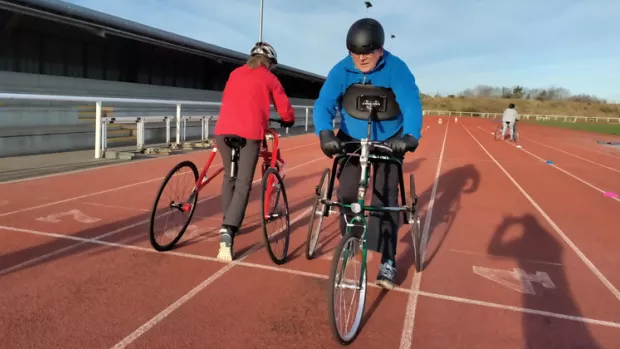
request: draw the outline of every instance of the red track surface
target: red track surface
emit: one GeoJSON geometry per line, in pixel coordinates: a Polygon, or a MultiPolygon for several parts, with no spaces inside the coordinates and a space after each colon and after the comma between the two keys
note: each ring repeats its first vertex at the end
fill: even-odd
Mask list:
{"type": "MultiPolygon", "coordinates": [[[[329,331],[327,315],[327,281],[331,252],[337,241],[335,215],[325,220],[319,258],[307,262],[303,253],[313,189],[323,169],[331,166],[331,160],[323,157],[314,134],[282,139],[283,156],[288,160],[286,184],[292,223],[290,261],[279,268],[272,263],[262,245],[262,233],[257,215],[260,199],[259,182],[255,184],[243,231],[236,242],[237,258],[243,253],[242,261],[228,265],[215,261],[219,220],[219,178],[204,189],[191,228],[172,253],[157,253],[148,244],[148,217],[154,196],[165,174],[178,162],[187,157],[201,167],[208,153],[203,152],[0,185],[0,341],[5,348],[259,348],[338,348],[329,331]],[[72,211],[83,215],[58,217],[55,223],[50,215],[72,211]]],[[[416,274],[411,266],[410,232],[403,226],[398,248],[399,288],[386,294],[374,287],[369,288],[365,326],[352,348],[620,348],[620,291],[618,217],[620,201],[604,196],[599,190],[620,192],[620,152],[595,145],[598,135],[524,124],[520,126],[522,148],[492,139],[495,124],[487,120],[443,118],[443,124],[428,116],[420,149],[405,162],[406,175],[414,171],[422,208],[422,225],[428,240],[424,273],[416,274]],[[490,280],[492,269],[504,270],[503,282],[490,280]],[[522,271],[521,280],[508,274],[516,268],[522,271]]],[[[371,254],[369,276],[373,283],[379,257],[371,254]]]]}

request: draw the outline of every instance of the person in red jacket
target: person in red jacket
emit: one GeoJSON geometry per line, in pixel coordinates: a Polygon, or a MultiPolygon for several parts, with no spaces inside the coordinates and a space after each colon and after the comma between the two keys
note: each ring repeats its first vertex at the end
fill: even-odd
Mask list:
{"type": "Polygon", "coordinates": [[[224,177],[222,187],[223,224],[220,230],[220,247],[217,258],[224,261],[232,261],[234,236],[238,231],[244,218],[261,145],[269,122],[271,101],[282,118],[281,125],[291,127],[295,121],[293,108],[279,80],[271,71],[277,63],[277,53],[269,43],[259,42],[252,48],[248,63],[235,69],[230,75],[223,92],[221,108],[214,132],[216,142],[224,167],[224,177]],[[232,149],[225,143],[225,137],[241,137],[244,144],[240,149],[236,173],[236,177],[230,177],[232,149]]]}

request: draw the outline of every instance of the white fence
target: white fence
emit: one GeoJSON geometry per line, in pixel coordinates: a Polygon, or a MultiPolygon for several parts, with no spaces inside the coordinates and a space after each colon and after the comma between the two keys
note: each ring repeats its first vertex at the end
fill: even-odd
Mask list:
{"type": "MultiPolygon", "coordinates": [[[[209,122],[217,119],[217,115],[208,115],[196,116],[182,115],[183,106],[214,107],[222,106],[220,102],[181,100],[139,99],[81,96],[51,95],[7,93],[0,93],[0,100],[62,101],[67,102],[89,102],[95,104],[95,158],[100,158],[107,147],[107,129],[109,124],[120,123],[136,125],[136,145],[138,150],[143,150],[145,145],[145,123],[164,123],[166,130],[166,143],[169,144],[171,139],[171,128],[170,123],[174,119],[176,123],[176,138],[174,142],[178,145],[186,141],[187,122],[201,122],[201,140],[207,140],[209,135],[209,122]],[[132,116],[114,117],[102,116],[102,103],[115,103],[161,105],[176,106],[176,115],[150,116],[132,116]]],[[[580,120],[587,122],[603,122],[619,124],[620,118],[579,116],[523,114],[519,117],[528,120],[533,117],[537,120],[558,120],[568,122],[576,122],[580,120]]],[[[433,110],[423,110],[424,115],[441,116],[452,116],[490,118],[501,117],[502,113],[485,113],[433,110]]],[[[314,106],[302,105],[294,105],[293,109],[305,109],[305,132],[311,124],[310,113],[314,106]]],[[[338,124],[335,119],[333,125],[338,124]]]]}
{"type": "MultiPolygon", "coordinates": [[[[555,115],[533,114],[519,114],[519,118],[528,120],[533,119],[540,121],[544,121],[548,120],[570,122],[574,123],[579,121],[582,122],[604,122],[614,124],[620,124],[620,118],[614,117],[600,117],[578,116],[555,115]]],[[[472,112],[452,111],[430,110],[425,110],[423,115],[436,116],[462,116],[469,117],[492,118],[502,118],[502,113],[486,113],[472,112]]]]}
{"type": "MultiPolygon", "coordinates": [[[[194,116],[182,116],[182,106],[220,107],[221,103],[217,102],[178,100],[140,99],[81,96],[49,95],[7,93],[0,93],[0,100],[62,101],[67,102],[85,102],[95,103],[95,158],[102,158],[102,153],[107,147],[107,125],[113,123],[135,124],[137,133],[136,147],[140,150],[144,148],[145,123],[164,123],[166,127],[166,143],[170,143],[170,123],[173,118],[176,122],[176,145],[180,144],[185,141],[187,121],[200,121],[202,125],[202,140],[207,140],[209,133],[209,121],[217,119],[217,115],[194,116]],[[158,116],[146,116],[102,117],[102,103],[116,103],[162,105],[176,106],[176,115],[158,116]]],[[[310,124],[310,111],[314,106],[293,105],[293,109],[305,109],[305,132],[310,124]]]]}

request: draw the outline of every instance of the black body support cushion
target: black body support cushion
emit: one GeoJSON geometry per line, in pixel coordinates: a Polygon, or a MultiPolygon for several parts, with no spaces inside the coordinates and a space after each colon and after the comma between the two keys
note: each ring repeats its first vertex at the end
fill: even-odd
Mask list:
{"type": "Polygon", "coordinates": [[[396,100],[396,97],[391,88],[378,87],[373,85],[357,84],[353,84],[347,88],[342,100],[342,104],[343,108],[348,114],[354,118],[362,120],[368,120],[371,105],[375,107],[377,121],[395,119],[401,112],[399,105],[396,100]]]}

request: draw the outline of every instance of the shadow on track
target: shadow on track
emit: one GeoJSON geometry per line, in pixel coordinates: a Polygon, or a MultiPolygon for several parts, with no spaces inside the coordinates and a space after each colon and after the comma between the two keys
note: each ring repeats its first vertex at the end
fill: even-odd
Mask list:
{"type": "MultiPolygon", "coordinates": [[[[538,222],[536,217],[530,214],[525,214],[521,216],[509,216],[498,226],[488,247],[488,253],[493,256],[515,259],[518,264],[518,268],[529,274],[535,274],[540,271],[548,273],[555,287],[545,289],[540,283],[532,282],[534,294],[523,293],[523,307],[527,309],[541,310],[581,317],[581,313],[571,294],[571,288],[566,276],[564,269],[562,244],[538,222]],[[540,259],[543,255],[548,262],[553,262],[560,265],[535,264],[531,261],[540,259]],[[507,240],[506,236],[510,232],[511,237],[519,233],[519,238],[507,240]]],[[[587,348],[592,349],[601,347],[589,331],[586,324],[578,321],[554,318],[539,315],[523,313],[522,323],[523,335],[526,348],[587,348]]]]}

